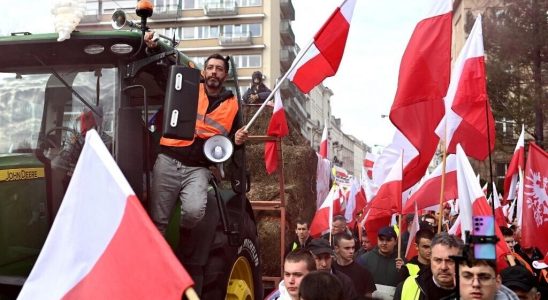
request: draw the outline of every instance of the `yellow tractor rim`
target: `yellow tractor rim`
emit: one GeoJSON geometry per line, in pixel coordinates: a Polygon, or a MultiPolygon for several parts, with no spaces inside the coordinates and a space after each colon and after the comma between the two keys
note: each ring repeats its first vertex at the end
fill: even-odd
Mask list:
{"type": "Polygon", "coordinates": [[[249,261],[244,257],[239,257],[236,261],[233,266],[230,274],[227,291],[226,300],[254,300],[253,285],[253,277],[252,270],[250,266],[249,261]]]}

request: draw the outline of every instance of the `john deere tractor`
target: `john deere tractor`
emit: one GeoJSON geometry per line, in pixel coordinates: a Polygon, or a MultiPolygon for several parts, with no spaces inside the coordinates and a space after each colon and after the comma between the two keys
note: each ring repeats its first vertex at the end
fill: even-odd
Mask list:
{"type": "MultiPolygon", "coordinates": [[[[160,42],[161,50],[151,54],[143,44],[143,32],[127,31],[107,31],[102,32],[74,32],[68,40],[58,43],[56,34],[40,34],[20,33],[0,38],[0,298],[10,299],[16,296],[35,262],[62,201],[83,143],[83,133],[90,128],[96,128],[120,168],[145,207],[149,199],[151,169],[157,155],[158,141],[163,131],[164,103],[180,101],[181,93],[169,93],[174,69],[197,67],[170,42],[160,42]]],[[[206,216],[197,227],[189,231],[179,231],[178,220],[181,212],[176,209],[166,238],[196,283],[196,288],[202,299],[263,299],[257,232],[252,210],[245,194],[250,187],[245,168],[245,146],[235,152],[225,164],[227,181],[212,176],[206,216]]],[[[237,83],[235,72],[230,82],[237,83]]],[[[187,88],[184,92],[195,93],[187,88]]]]}

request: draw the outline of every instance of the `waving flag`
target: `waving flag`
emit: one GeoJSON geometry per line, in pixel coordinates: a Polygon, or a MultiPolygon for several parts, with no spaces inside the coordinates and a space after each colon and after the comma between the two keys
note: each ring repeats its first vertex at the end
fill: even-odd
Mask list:
{"type": "Polygon", "coordinates": [[[339,67],[344,51],[356,0],[345,0],[333,13],[315,36],[309,48],[302,50],[306,52],[300,54],[295,60],[288,77],[303,93],[307,93],[326,78],[335,75],[339,67]]]}
{"type": "MultiPolygon", "coordinates": [[[[460,229],[455,230],[461,232],[463,239],[465,231],[473,232],[473,216],[493,216],[492,211],[483,192],[466,155],[459,143],[456,150],[457,166],[457,176],[459,200],[460,214],[457,221],[454,226],[458,228],[460,224],[460,229]]],[[[499,225],[495,219],[495,234],[499,239],[496,245],[496,251],[497,265],[499,269],[503,269],[507,265],[505,257],[510,251],[499,228],[499,225]]],[[[454,233],[452,229],[449,233],[454,233]]]]}
{"type": "Polygon", "coordinates": [[[493,199],[493,203],[495,210],[495,219],[499,226],[501,226],[508,227],[508,223],[504,214],[503,207],[501,204],[496,186],[494,182],[492,183],[493,187],[493,193],[492,195],[493,199]]]}
{"type": "Polygon", "coordinates": [[[522,130],[515,148],[515,150],[507,170],[504,182],[504,192],[503,203],[511,199],[515,199],[516,192],[517,182],[519,170],[524,170],[524,157],[525,153],[524,148],[524,127],[522,124],[522,130]]]}
{"type": "Polygon", "coordinates": [[[376,196],[372,199],[371,208],[379,209],[384,210],[391,211],[391,213],[401,213],[402,207],[402,168],[403,152],[399,158],[393,166],[391,171],[386,178],[384,183],[380,186],[376,196]]]}
{"type": "MultiPolygon", "coordinates": [[[[282,137],[286,136],[289,132],[286,119],[285,112],[281,98],[279,89],[275,94],[275,100],[273,112],[267,131],[267,135],[271,136],[282,137]]],[[[265,144],[265,152],[264,154],[266,170],[268,174],[272,174],[276,170],[278,166],[278,160],[277,141],[267,141],[265,144]]]]}
{"type": "Polygon", "coordinates": [[[405,51],[400,66],[397,92],[390,113],[390,119],[397,129],[391,144],[386,147],[373,168],[373,178],[377,187],[381,184],[400,154],[400,150],[404,149],[404,159],[403,190],[407,190],[420,180],[424,175],[437,147],[439,139],[434,130],[444,115],[444,109],[443,98],[446,94],[449,81],[451,58],[452,0],[431,0],[431,12],[417,24],[405,51]]]}
{"type": "Polygon", "coordinates": [[[445,101],[445,116],[436,129],[438,136],[445,140],[448,153],[455,153],[456,147],[459,142],[468,155],[479,160],[484,160],[494,148],[495,138],[494,120],[487,96],[483,41],[481,15],[478,15],[468,38],[455,63],[451,77],[451,80],[445,101]],[[485,142],[490,141],[489,147],[485,142]]]}
{"type": "Polygon", "coordinates": [[[104,145],[96,131],[92,130],[86,134],[85,143],[63,201],[44,246],[20,294],[18,299],[180,299],[184,291],[194,283],[179,262],[165,240],[153,224],[110,154],[104,145]]]}
{"type": "Polygon", "coordinates": [[[522,235],[521,243],[523,248],[535,246],[539,248],[543,254],[548,252],[548,218],[548,153],[531,141],[529,145],[529,149],[526,167],[523,192],[522,215],[521,221],[522,235]]]}
{"type": "Polygon", "coordinates": [[[337,185],[333,185],[327,197],[322,204],[317,210],[310,225],[310,235],[314,237],[318,237],[329,230],[332,223],[332,219],[334,215],[339,215],[341,212],[341,201],[342,195],[340,189],[337,185]]]}
{"type": "Polygon", "coordinates": [[[328,157],[328,135],[327,122],[326,120],[322,134],[320,145],[319,153],[321,157],[327,159],[328,157]]]}
{"type": "Polygon", "coordinates": [[[363,162],[364,173],[367,177],[368,179],[372,179],[373,177],[373,167],[378,155],[368,152],[367,151],[365,158],[363,162]]]}
{"type": "MultiPolygon", "coordinates": [[[[439,204],[440,200],[442,167],[441,163],[426,179],[420,188],[412,193],[403,209],[403,213],[413,213],[415,204],[419,210],[428,208],[439,204]]],[[[457,199],[458,196],[455,155],[450,155],[446,157],[446,171],[444,186],[444,201],[448,201],[452,199],[457,199]]]]}
{"type": "Polygon", "coordinates": [[[419,223],[419,214],[417,209],[415,209],[414,215],[410,230],[409,231],[409,238],[407,242],[407,247],[405,251],[405,258],[408,260],[412,259],[414,256],[418,255],[418,250],[414,246],[414,242],[416,234],[420,228],[419,223]]]}

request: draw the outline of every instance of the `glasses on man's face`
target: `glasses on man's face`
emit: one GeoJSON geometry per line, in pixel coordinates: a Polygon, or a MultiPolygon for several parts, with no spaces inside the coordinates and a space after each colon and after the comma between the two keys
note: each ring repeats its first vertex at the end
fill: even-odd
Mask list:
{"type": "Polygon", "coordinates": [[[482,273],[476,274],[469,272],[462,272],[460,275],[460,279],[463,283],[468,284],[472,284],[475,278],[479,283],[481,285],[489,285],[493,283],[495,278],[496,277],[492,275],[487,273],[482,273]]]}

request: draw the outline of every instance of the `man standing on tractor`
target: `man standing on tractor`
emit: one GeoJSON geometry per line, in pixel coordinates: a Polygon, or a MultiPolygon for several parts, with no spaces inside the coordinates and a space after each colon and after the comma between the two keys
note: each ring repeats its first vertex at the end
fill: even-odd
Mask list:
{"type": "MultiPolygon", "coordinates": [[[[181,140],[162,137],[160,141],[160,152],[154,166],[151,192],[150,211],[152,219],[160,231],[164,234],[172,211],[178,198],[181,202],[181,227],[185,229],[191,229],[204,217],[206,208],[208,184],[211,176],[209,168],[212,164],[206,157],[203,151],[203,145],[207,139],[217,134],[221,134],[230,137],[236,147],[243,145],[248,137],[248,131],[240,127],[240,121],[238,101],[231,91],[225,88],[223,84],[228,75],[229,67],[228,59],[218,54],[213,54],[206,59],[202,75],[204,82],[200,83],[197,115],[194,139],[190,141],[181,140]]],[[[155,49],[159,45],[154,41],[152,32],[147,32],[144,39],[148,48],[155,49]]]]}

